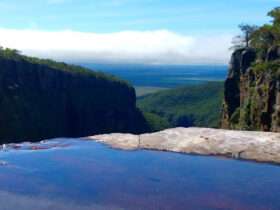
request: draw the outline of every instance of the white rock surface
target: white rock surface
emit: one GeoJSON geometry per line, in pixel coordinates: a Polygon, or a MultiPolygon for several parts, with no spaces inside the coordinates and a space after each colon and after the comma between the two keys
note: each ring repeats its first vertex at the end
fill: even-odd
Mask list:
{"type": "Polygon", "coordinates": [[[113,133],[115,134],[99,135],[88,137],[88,138],[96,140],[98,142],[104,143],[113,147],[114,148],[122,149],[127,150],[133,150],[138,149],[140,148],[139,144],[140,140],[140,135],[127,134],[113,133]]]}
{"type": "Polygon", "coordinates": [[[155,133],[139,135],[125,134],[109,134],[86,137],[106,144],[114,148],[129,150],[144,149],[160,150],[192,154],[211,155],[224,156],[239,159],[244,159],[265,162],[280,163],[280,133],[243,131],[238,131],[218,129],[202,128],[174,128],[155,133]]]}

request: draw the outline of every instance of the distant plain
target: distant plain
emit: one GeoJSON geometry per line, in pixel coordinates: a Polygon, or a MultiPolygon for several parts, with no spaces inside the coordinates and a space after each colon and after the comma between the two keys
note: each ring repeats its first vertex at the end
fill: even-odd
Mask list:
{"type": "Polygon", "coordinates": [[[192,85],[197,85],[213,81],[224,81],[226,77],[227,73],[227,66],[223,65],[151,65],[129,64],[79,64],[81,65],[97,71],[100,71],[114,75],[128,81],[135,87],[137,96],[142,96],[147,94],[154,93],[159,91],[177,87],[181,86],[192,85]]]}

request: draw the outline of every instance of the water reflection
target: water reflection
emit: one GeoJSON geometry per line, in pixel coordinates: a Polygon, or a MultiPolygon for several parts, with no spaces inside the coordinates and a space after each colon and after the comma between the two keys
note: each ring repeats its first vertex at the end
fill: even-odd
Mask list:
{"type": "Polygon", "coordinates": [[[280,209],[280,167],[272,165],[221,159],[210,157],[191,156],[166,152],[146,151],[128,151],[114,150],[93,142],[73,139],[57,139],[37,144],[7,145],[4,151],[0,151],[0,159],[4,164],[0,168],[0,196],[1,210],[12,210],[16,209],[27,210],[43,210],[47,209],[66,210],[100,210],[117,210],[121,209],[137,210],[141,209],[145,210],[154,209],[170,210],[174,209],[179,210],[192,209],[205,210],[238,209],[255,210],[280,209]]]}

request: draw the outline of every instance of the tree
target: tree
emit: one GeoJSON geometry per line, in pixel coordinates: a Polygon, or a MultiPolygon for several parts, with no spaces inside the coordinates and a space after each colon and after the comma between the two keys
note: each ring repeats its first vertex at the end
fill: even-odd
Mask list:
{"type": "Polygon", "coordinates": [[[251,42],[250,41],[251,46],[255,48],[259,53],[259,56],[262,58],[266,57],[266,55],[269,49],[274,46],[279,46],[280,44],[280,7],[277,7],[268,13],[268,16],[272,17],[272,24],[266,24],[256,30],[252,35],[251,42]]]}
{"type": "Polygon", "coordinates": [[[280,47],[280,7],[276,7],[276,8],[269,12],[268,14],[272,19],[272,23],[268,24],[264,24],[263,26],[259,27],[258,27],[254,25],[243,24],[239,25],[240,30],[242,31],[242,35],[236,36],[233,40],[233,46],[232,48],[236,50],[251,47],[249,48],[254,48],[257,53],[258,53],[258,57],[261,59],[265,59],[267,56],[268,51],[274,47],[280,47]]]}
{"type": "Polygon", "coordinates": [[[272,46],[276,43],[274,43],[277,38],[276,36],[276,32],[273,26],[268,24],[265,24],[265,25],[261,27],[256,31],[254,33],[252,36],[251,43],[252,44],[254,48],[262,48],[266,46],[267,46],[267,48],[272,46]]]}
{"type": "Polygon", "coordinates": [[[6,48],[0,47],[0,55],[6,57],[6,58],[15,59],[21,59],[21,52],[15,49],[6,48]]]}
{"type": "Polygon", "coordinates": [[[242,34],[238,36],[235,37],[232,42],[234,46],[232,47],[236,49],[242,48],[246,48],[250,47],[250,43],[252,38],[252,36],[258,28],[258,26],[254,25],[244,24],[240,24],[239,27],[242,32],[242,34]]]}
{"type": "Polygon", "coordinates": [[[273,18],[272,23],[273,21],[273,25],[278,26],[280,26],[280,7],[276,7],[276,8],[269,12],[268,15],[269,16],[273,18]]]}

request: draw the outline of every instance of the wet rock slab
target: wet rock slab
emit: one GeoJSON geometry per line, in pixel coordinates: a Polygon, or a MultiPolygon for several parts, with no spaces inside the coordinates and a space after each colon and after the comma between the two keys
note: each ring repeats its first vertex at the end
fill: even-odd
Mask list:
{"type": "Polygon", "coordinates": [[[104,143],[114,148],[129,150],[144,149],[159,150],[177,152],[192,154],[207,155],[223,156],[238,159],[252,160],[262,162],[268,162],[280,164],[280,133],[264,132],[240,131],[204,128],[174,128],[155,133],[139,135],[125,134],[107,134],[87,137],[98,142],[104,143]]]}

